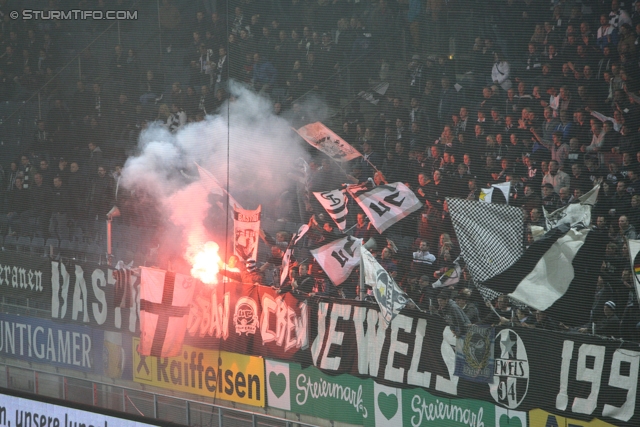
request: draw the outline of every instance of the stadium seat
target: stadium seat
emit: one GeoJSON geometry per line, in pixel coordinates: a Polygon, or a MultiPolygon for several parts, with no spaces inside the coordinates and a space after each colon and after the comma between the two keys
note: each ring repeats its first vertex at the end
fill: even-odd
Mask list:
{"type": "Polygon", "coordinates": [[[4,240],[4,242],[3,246],[6,250],[10,250],[15,251],[17,248],[17,239],[15,236],[11,235],[7,235],[4,240]]]}
{"type": "Polygon", "coordinates": [[[60,242],[60,253],[61,257],[68,258],[75,258],[76,256],[76,244],[67,239],[62,239],[60,242]]]}
{"type": "Polygon", "coordinates": [[[18,252],[26,253],[30,252],[30,246],[31,242],[30,241],[31,239],[27,236],[21,236],[23,237],[19,237],[17,243],[16,247],[18,252]]]}
{"type": "Polygon", "coordinates": [[[86,259],[88,262],[101,263],[103,258],[103,254],[104,252],[100,246],[96,243],[92,243],[87,246],[86,251],[86,259]]]}
{"type": "Polygon", "coordinates": [[[86,255],[88,244],[88,243],[82,241],[80,242],[76,242],[76,251],[77,255],[76,256],[79,260],[84,261],[86,261],[86,255]]]}
{"type": "Polygon", "coordinates": [[[41,237],[35,237],[31,239],[30,250],[31,255],[39,256],[43,256],[44,255],[44,251],[45,239],[41,237]]]}
{"type": "Polygon", "coordinates": [[[45,256],[49,256],[53,258],[57,258],[60,254],[59,249],[59,240],[56,238],[50,238],[46,240],[45,247],[45,256]]]}

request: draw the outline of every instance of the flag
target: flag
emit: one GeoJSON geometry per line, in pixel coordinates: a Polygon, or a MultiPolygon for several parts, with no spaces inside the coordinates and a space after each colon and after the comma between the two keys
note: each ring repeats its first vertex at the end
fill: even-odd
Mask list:
{"type": "Polygon", "coordinates": [[[459,242],[462,256],[470,273],[476,282],[483,282],[505,270],[519,259],[523,252],[524,228],[524,214],[520,208],[499,204],[486,204],[482,202],[451,198],[447,198],[447,203],[455,232],[459,242]]]}
{"type": "Polygon", "coordinates": [[[123,261],[118,261],[112,273],[113,277],[115,280],[114,303],[114,307],[126,308],[130,308],[134,306],[135,300],[133,286],[131,265],[127,266],[123,261]]]}
{"type": "Polygon", "coordinates": [[[361,246],[360,250],[362,262],[360,275],[364,277],[364,283],[372,287],[375,298],[378,303],[385,322],[389,324],[404,307],[408,301],[408,296],[404,292],[396,283],[389,273],[380,265],[372,254],[368,250],[361,246]]]}
{"type": "Polygon", "coordinates": [[[440,277],[437,281],[432,284],[432,288],[438,288],[443,287],[452,286],[458,283],[462,274],[462,270],[458,262],[454,262],[454,266],[450,268],[443,274],[440,277]]]}
{"type": "Polygon", "coordinates": [[[507,294],[512,298],[533,308],[544,311],[549,310],[550,315],[558,315],[567,320],[567,324],[577,325],[588,321],[592,302],[591,291],[594,287],[595,279],[600,271],[600,264],[592,261],[601,255],[601,249],[604,245],[602,239],[607,239],[581,225],[574,227],[561,223],[531,245],[517,262],[500,274],[483,283],[483,285],[499,293],[507,294]]]}
{"type": "Polygon", "coordinates": [[[380,97],[376,96],[376,94],[381,95],[385,95],[385,94],[389,87],[389,82],[382,82],[370,90],[364,91],[359,91],[358,96],[374,105],[378,105],[379,101],[380,101],[380,97]]]}
{"type": "Polygon", "coordinates": [[[640,252],[640,240],[628,240],[628,246],[630,255],[631,267],[633,272],[636,295],[640,304],[640,256],[638,255],[640,252]]]}
{"type": "Polygon", "coordinates": [[[347,190],[363,210],[379,233],[383,233],[387,229],[402,219],[421,208],[422,204],[411,190],[404,184],[400,182],[390,184],[382,185],[370,189],[365,185],[352,185],[347,187],[347,190]]]}
{"type": "Polygon", "coordinates": [[[340,161],[349,161],[363,155],[359,152],[347,142],[332,131],[320,122],[315,122],[302,127],[295,131],[307,142],[333,159],[340,161]]]}
{"type": "Polygon", "coordinates": [[[200,182],[207,190],[213,194],[221,196],[225,194],[228,196],[230,206],[236,206],[242,208],[240,204],[220,185],[214,175],[199,165],[200,164],[195,163],[198,169],[199,174],[201,179],[200,182]]]}
{"type": "Polygon", "coordinates": [[[482,188],[479,196],[479,200],[488,203],[492,203],[493,194],[494,188],[499,190],[503,193],[507,206],[509,203],[509,194],[511,186],[509,181],[504,183],[494,184],[489,188],[482,188]]]}
{"type": "Polygon", "coordinates": [[[293,248],[298,242],[307,232],[309,229],[309,225],[304,223],[292,237],[290,242],[284,254],[281,267],[280,280],[280,285],[282,286],[287,278],[289,274],[290,264],[291,257],[293,252],[293,248]]]}
{"type": "Polygon", "coordinates": [[[334,190],[322,192],[313,192],[314,195],[342,232],[346,229],[346,219],[348,211],[347,208],[347,199],[345,190],[334,190]]]}
{"type": "Polygon", "coordinates": [[[579,224],[577,223],[587,224],[591,224],[591,209],[597,201],[600,185],[598,184],[578,199],[578,203],[571,203],[549,214],[543,206],[546,229],[549,230],[561,224],[579,224]]]}
{"type": "Polygon", "coordinates": [[[261,205],[255,210],[248,210],[237,207],[234,207],[234,254],[240,258],[244,263],[249,259],[257,260],[257,255],[260,231],[261,215],[261,205]]]}
{"type": "Polygon", "coordinates": [[[309,250],[311,253],[328,276],[335,285],[340,285],[348,278],[355,266],[359,264],[360,260],[360,253],[359,249],[362,245],[362,240],[349,235],[317,248],[309,250]]]}
{"type": "Polygon", "coordinates": [[[180,354],[187,326],[189,311],[195,288],[195,279],[186,275],[151,268],[141,267],[140,304],[140,343],[138,351],[141,355],[161,357],[172,357],[180,354]]]}
{"type": "Polygon", "coordinates": [[[590,298],[585,298],[584,293],[592,284],[593,278],[599,274],[600,266],[593,263],[594,256],[600,256],[601,247],[604,247],[603,237],[590,231],[591,208],[597,197],[599,185],[580,198],[579,203],[569,205],[547,216],[547,224],[553,227],[527,249],[519,260],[502,273],[483,283],[486,287],[509,296],[514,299],[533,308],[543,311],[551,310],[567,319],[567,312],[573,315],[577,320],[574,324],[579,324],[590,312],[590,298]]]}
{"type": "Polygon", "coordinates": [[[494,189],[495,188],[492,187],[488,188],[482,188],[480,189],[479,200],[485,203],[491,203],[492,201],[492,197],[494,189]]]}
{"type": "Polygon", "coordinates": [[[492,383],[494,376],[494,348],[495,332],[494,328],[490,327],[475,325],[471,325],[463,336],[457,338],[456,343],[456,358],[454,375],[469,381],[485,383],[492,383]]]}

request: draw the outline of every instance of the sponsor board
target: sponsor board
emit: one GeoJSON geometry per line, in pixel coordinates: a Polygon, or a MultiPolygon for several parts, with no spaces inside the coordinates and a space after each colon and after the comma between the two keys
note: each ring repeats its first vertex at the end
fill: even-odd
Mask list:
{"type": "Polygon", "coordinates": [[[572,427],[615,427],[615,425],[596,419],[589,421],[585,421],[568,418],[550,413],[540,409],[536,409],[529,411],[530,427],[565,427],[563,426],[572,427]]]}
{"type": "Polygon", "coordinates": [[[0,425],[9,427],[13,426],[70,427],[82,426],[87,427],[145,427],[154,425],[82,410],[38,401],[21,397],[0,394],[0,425]]]}
{"type": "Polygon", "coordinates": [[[174,357],[163,357],[143,356],[138,353],[139,338],[133,338],[133,378],[135,382],[216,399],[221,399],[244,404],[261,407],[265,407],[265,395],[264,390],[265,384],[264,363],[262,358],[214,350],[204,350],[184,345],[180,356],[174,357]]]}
{"type": "Polygon", "coordinates": [[[374,425],[373,398],[373,381],[369,379],[361,379],[347,374],[334,376],[324,374],[315,367],[301,368],[300,365],[278,362],[266,359],[265,363],[267,382],[267,402],[269,406],[297,413],[359,425],[374,425]]]}
{"type": "Polygon", "coordinates": [[[408,389],[393,387],[346,374],[334,376],[328,375],[313,367],[301,368],[298,364],[280,362],[267,359],[265,363],[265,372],[267,383],[267,406],[345,423],[367,426],[408,426],[467,427],[511,426],[510,420],[521,421],[520,427],[527,427],[526,413],[517,411],[502,411],[490,402],[470,399],[456,399],[440,398],[418,388],[408,389]]]}
{"type": "Polygon", "coordinates": [[[87,372],[101,373],[103,366],[103,332],[86,327],[58,324],[44,319],[6,314],[0,314],[0,356],[19,359],[31,362],[40,363],[87,372]]]}

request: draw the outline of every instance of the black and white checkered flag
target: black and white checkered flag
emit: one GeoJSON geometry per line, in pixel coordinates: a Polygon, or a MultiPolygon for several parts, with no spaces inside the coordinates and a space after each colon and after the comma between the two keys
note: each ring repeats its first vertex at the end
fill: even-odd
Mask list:
{"type": "Polygon", "coordinates": [[[524,213],[520,208],[499,204],[489,204],[477,201],[447,198],[448,205],[454,229],[460,245],[462,256],[475,282],[481,283],[505,270],[520,258],[524,250],[524,213]]]}

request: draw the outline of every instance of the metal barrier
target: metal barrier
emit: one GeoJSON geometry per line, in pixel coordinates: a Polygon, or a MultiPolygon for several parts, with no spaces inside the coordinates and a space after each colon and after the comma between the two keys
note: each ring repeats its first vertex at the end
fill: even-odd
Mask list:
{"type": "Polygon", "coordinates": [[[61,374],[6,363],[0,363],[0,386],[37,395],[56,398],[120,412],[144,416],[153,419],[196,427],[223,427],[227,426],[240,427],[281,427],[310,426],[315,425],[306,423],[205,402],[161,394],[97,381],[66,376],[61,374]]]}

